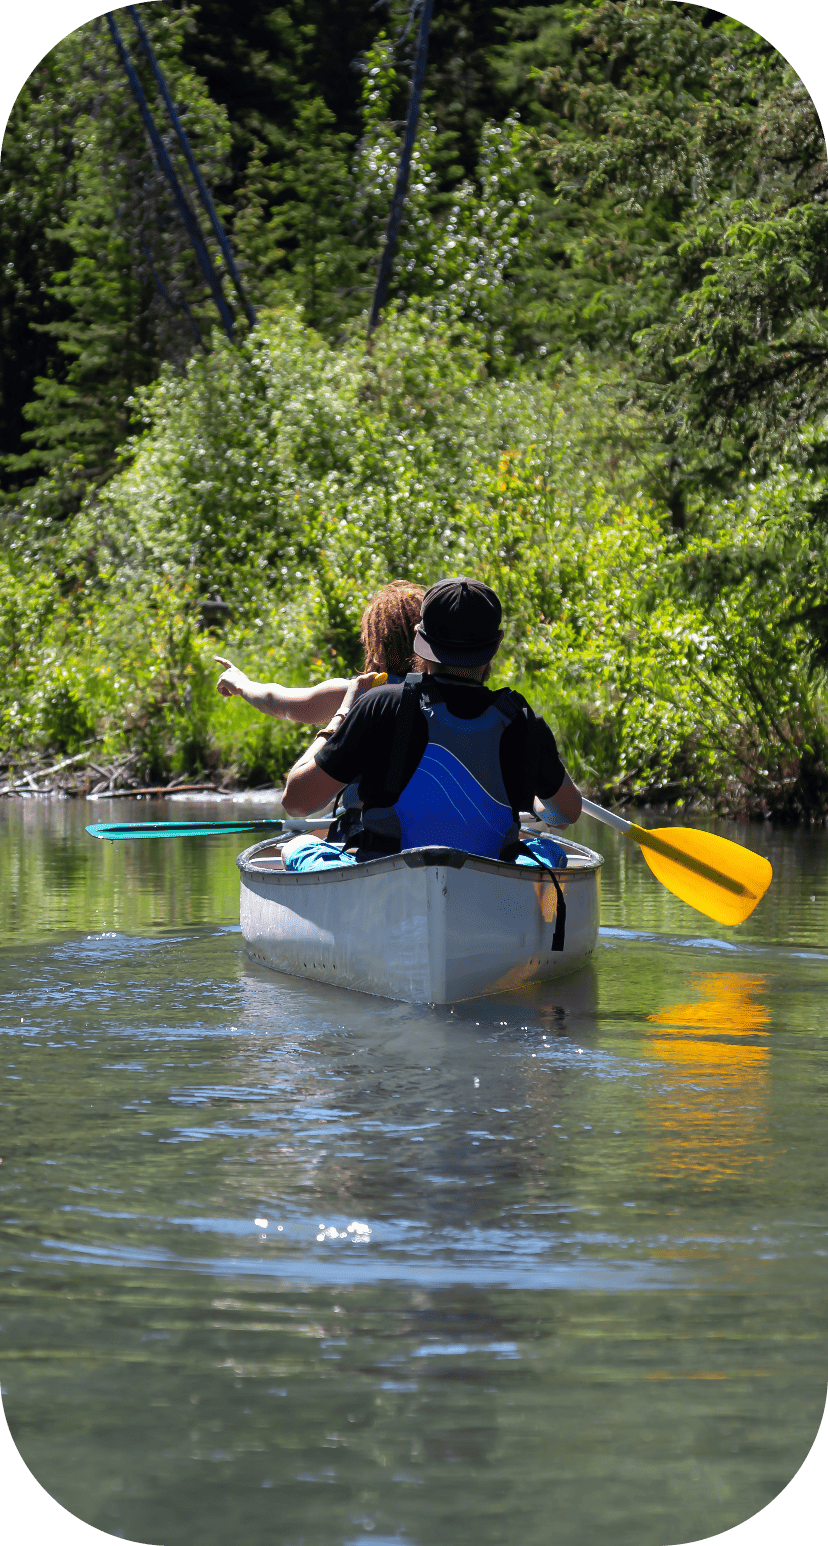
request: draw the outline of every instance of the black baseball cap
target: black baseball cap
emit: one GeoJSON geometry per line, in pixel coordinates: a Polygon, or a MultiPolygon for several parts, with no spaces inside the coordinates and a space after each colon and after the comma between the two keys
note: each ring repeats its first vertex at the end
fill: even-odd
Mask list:
{"type": "Polygon", "coordinates": [[[450,666],[474,667],[486,664],[493,658],[501,642],[501,604],[495,592],[482,582],[465,577],[441,580],[427,591],[421,606],[421,620],[415,627],[414,651],[423,659],[450,666]]]}

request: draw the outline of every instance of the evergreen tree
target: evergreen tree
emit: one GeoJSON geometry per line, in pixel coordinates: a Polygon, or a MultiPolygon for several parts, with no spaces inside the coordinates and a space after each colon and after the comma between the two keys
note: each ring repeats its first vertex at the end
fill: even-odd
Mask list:
{"type": "Polygon", "coordinates": [[[4,135],[0,168],[0,246],[4,255],[0,270],[0,456],[19,450],[26,423],[22,408],[33,396],[35,378],[47,375],[56,352],[54,342],[45,330],[35,331],[35,325],[57,321],[67,315],[67,308],[51,290],[54,273],[71,263],[71,249],[55,232],[66,221],[72,182],[68,151],[69,129],[54,99],[55,56],[49,56],[24,86],[4,135]],[[39,111],[39,98],[53,101],[53,111],[39,111]]]}
{"type": "MultiPolygon", "coordinates": [[[[664,491],[681,526],[692,489],[726,476],[747,448],[765,457],[820,414],[828,378],[824,283],[825,162],[821,135],[808,97],[774,50],[718,14],[671,0],[594,0],[581,7],[445,0],[435,11],[421,124],[392,283],[391,304],[412,301],[482,329],[494,370],[568,360],[584,348],[633,373],[639,398],[660,413],[669,475],[664,491]]],[[[100,480],[131,426],[129,399],[167,361],[180,367],[197,345],[185,301],[206,336],[215,315],[102,22],[74,33],[37,69],[15,109],[0,171],[0,220],[9,258],[0,281],[0,331],[5,344],[0,429],[6,452],[21,452],[22,399],[28,426],[23,454],[5,461],[14,483],[46,467],[100,480]]],[[[407,0],[362,9],[329,0],[287,0],[281,9],[204,0],[183,9],[170,2],[146,7],[146,19],[207,178],[222,202],[250,289],[260,304],[294,297],[314,326],[334,337],[369,305],[396,170],[416,28],[407,0]]],[[[149,100],[158,106],[154,83],[140,62],[149,100]]]]}
{"type": "Polygon", "coordinates": [[[294,292],[310,325],[328,330],[341,318],[343,306],[354,292],[360,255],[352,240],[351,136],[337,131],[334,115],[317,96],[299,105],[293,131],[286,141],[284,159],[273,169],[268,183],[275,204],[266,229],[274,248],[289,265],[294,292]]]}
{"type": "MultiPolygon", "coordinates": [[[[12,225],[18,192],[30,183],[39,191],[24,198],[28,231],[39,218],[44,253],[37,277],[49,296],[46,311],[35,320],[22,240],[16,238],[5,276],[7,307],[20,298],[28,333],[48,342],[39,352],[44,369],[33,381],[33,396],[21,411],[31,426],[20,438],[31,449],[5,455],[5,465],[17,479],[50,468],[59,476],[69,503],[90,479],[98,482],[110,472],[113,453],[130,430],[130,400],[137,387],[155,378],[161,361],[182,365],[196,345],[195,325],[208,333],[214,314],[187,235],[147,140],[138,110],[104,22],[99,19],[69,36],[37,69],[15,107],[9,132],[10,156],[4,156],[3,218],[12,225]],[[42,145],[48,147],[45,168],[38,158],[42,145]]],[[[181,67],[178,57],[186,17],[171,14],[155,18],[154,44],[207,180],[214,180],[228,145],[223,113],[208,98],[202,82],[181,67]]],[[[151,104],[159,101],[149,71],[142,65],[145,92],[151,104]]],[[[163,132],[171,154],[176,150],[168,123],[163,132]]],[[[7,403],[16,383],[6,378],[7,403]]],[[[15,426],[6,420],[7,445],[15,426]]]]}
{"type": "MultiPolygon", "coordinates": [[[[0,182],[0,232],[7,258],[0,280],[0,338],[5,346],[0,381],[0,456],[12,488],[50,467],[82,488],[86,477],[104,477],[114,447],[132,426],[126,403],[137,385],[154,377],[162,360],[181,365],[196,345],[187,307],[208,334],[214,314],[165,184],[158,172],[103,20],[71,35],[37,67],[16,105],[4,142],[0,182]]],[[[144,7],[144,18],[192,140],[243,260],[249,289],[261,302],[295,294],[313,321],[334,334],[369,301],[393,184],[416,30],[408,0],[361,8],[326,0],[290,0],[277,11],[257,0],[240,8],[223,0],[204,0],[182,8],[173,0],[144,7]],[[376,48],[387,50],[381,114],[376,96],[376,48]]],[[[428,243],[457,224],[479,161],[485,121],[543,112],[527,66],[559,56],[565,31],[563,7],[443,0],[433,22],[422,133],[394,282],[397,297],[439,287],[428,243]]],[[[536,353],[544,327],[525,329],[523,301],[511,307],[512,351],[536,353]]],[[[133,46],[132,54],[174,160],[178,152],[143,57],[133,46]]],[[[127,15],[116,13],[127,42],[135,38],[127,15]]]]}
{"type": "MultiPolygon", "coordinates": [[[[345,322],[369,308],[399,163],[403,123],[393,116],[403,74],[393,39],[381,33],[365,56],[361,96],[362,133],[354,150],[347,134],[336,134],[332,116],[318,98],[300,106],[284,163],[267,167],[258,148],[248,170],[247,203],[237,217],[233,231],[258,295],[277,297],[287,289],[303,306],[305,319],[335,337],[345,322]]],[[[428,111],[423,111],[412,157],[408,191],[399,233],[388,304],[418,298],[434,317],[479,326],[488,343],[491,363],[498,365],[513,354],[510,341],[521,301],[505,282],[532,218],[524,135],[515,117],[500,125],[484,122],[474,174],[447,190],[440,180],[441,135],[428,111]]]]}
{"type": "Polygon", "coordinates": [[[571,68],[546,71],[544,91],[559,104],[562,120],[555,132],[538,135],[567,221],[569,336],[629,352],[642,401],[660,411],[671,456],[675,524],[684,523],[686,498],[694,487],[730,477],[749,454],[755,464],[772,460],[825,411],[828,394],[828,172],[821,129],[808,94],[785,62],[764,40],[716,13],[658,0],[594,0],[572,15],[577,29],[571,68]]]}

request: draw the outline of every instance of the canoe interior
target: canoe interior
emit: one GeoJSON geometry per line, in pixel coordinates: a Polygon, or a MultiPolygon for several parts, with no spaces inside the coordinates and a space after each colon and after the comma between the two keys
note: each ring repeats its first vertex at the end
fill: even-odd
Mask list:
{"type": "Polygon", "coordinates": [[[506,864],[444,848],[416,849],[351,866],[304,874],[284,871],[277,840],[270,839],[248,848],[237,860],[241,873],[241,926],[249,955],[278,971],[402,1001],[441,1004],[498,993],[575,970],[591,956],[598,933],[600,854],[566,841],[567,867],[552,874],[539,868],[506,864]],[[563,950],[553,950],[560,895],[567,909],[563,950]]]}

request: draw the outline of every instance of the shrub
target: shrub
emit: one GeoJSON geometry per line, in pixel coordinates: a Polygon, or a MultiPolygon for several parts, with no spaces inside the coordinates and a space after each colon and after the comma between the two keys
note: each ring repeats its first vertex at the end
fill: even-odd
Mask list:
{"type": "Polygon", "coordinates": [[[49,490],[26,498],[0,564],[0,723],[6,743],[70,747],[94,732],[110,751],[129,744],[151,777],[216,767],[252,783],[279,777],[304,743],[308,731],[260,718],[241,702],[216,695],[214,653],[231,656],[253,676],[293,684],[359,668],[359,618],[369,594],[388,579],[408,576],[428,583],[448,572],[472,572],[494,584],[504,602],[506,636],[494,683],[511,681],[548,714],[576,777],[618,795],[676,798],[699,792],[735,807],[809,814],[828,804],[819,613],[826,578],[826,540],[806,511],[820,492],[783,467],[758,485],[745,478],[736,497],[695,513],[691,536],[680,542],[654,492],[652,439],[646,421],[623,407],[622,382],[581,362],[566,375],[490,380],[480,339],[447,315],[437,321],[414,306],[383,323],[370,355],[356,333],[334,349],[286,309],[267,314],[248,340],[192,362],[184,377],[168,372],[141,399],[146,425],[119,473],[63,527],[49,518],[49,490]]]}

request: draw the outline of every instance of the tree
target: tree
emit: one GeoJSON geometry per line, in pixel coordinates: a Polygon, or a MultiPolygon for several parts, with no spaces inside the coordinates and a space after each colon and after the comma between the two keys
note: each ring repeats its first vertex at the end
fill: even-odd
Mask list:
{"type": "MultiPolygon", "coordinates": [[[[194,319],[207,331],[213,308],[204,306],[204,283],[165,180],[157,166],[107,28],[99,19],[69,36],[38,66],[14,108],[3,165],[2,218],[15,232],[5,278],[5,326],[21,342],[34,334],[41,369],[22,413],[31,426],[20,438],[31,449],[3,457],[16,482],[46,469],[72,474],[63,485],[71,503],[88,480],[101,481],[111,469],[113,454],[130,429],[130,400],[136,388],[154,378],[162,360],[182,365],[195,347],[194,319]],[[21,191],[25,218],[21,229],[14,210],[21,191]],[[36,262],[26,257],[26,238],[35,238],[36,262]],[[48,296],[45,308],[35,285],[48,296]]],[[[202,83],[178,62],[184,17],[174,14],[155,18],[154,43],[206,178],[213,181],[228,147],[224,114],[208,99],[202,83]]],[[[14,393],[13,363],[4,383],[7,403],[14,393]]],[[[13,436],[15,425],[6,406],[6,444],[13,436]]],[[[151,77],[143,82],[149,100],[157,100],[151,77]]],[[[168,148],[173,151],[172,130],[166,125],[168,148]]]]}
{"type": "MultiPolygon", "coordinates": [[[[115,446],[133,425],[125,402],[166,360],[180,366],[196,345],[187,306],[208,332],[213,313],[165,185],[153,161],[104,23],[98,20],[65,40],[34,72],[16,106],[6,135],[0,179],[0,231],[7,260],[0,278],[0,456],[11,491],[51,466],[70,507],[88,477],[103,477],[115,446]]],[[[245,266],[247,285],[259,302],[299,296],[313,321],[336,334],[369,300],[390,194],[386,173],[397,157],[414,37],[408,0],[390,0],[384,9],[344,6],[336,0],[289,0],[277,10],[257,0],[240,8],[223,0],[203,0],[185,7],[162,0],[145,9],[145,20],[205,172],[245,266]],[[387,51],[380,113],[373,51],[387,51]]],[[[440,288],[426,239],[466,223],[472,184],[492,150],[483,146],[484,125],[523,114],[546,116],[528,69],[565,52],[564,6],[443,0],[433,26],[422,133],[395,284],[399,298],[440,288]]],[[[549,337],[544,323],[552,250],[538,241],[547,224],[536,223],[532,281],[500,317],[512,354],[533,354],[549,337]],[[525,320],[533,306],[541,325],[525,320]]],[[[132,50],[150,102],[161,106],[141,55],[132,50]]],[[[520,177],[535,188],[539,181],[525,157],[520,177]]],[[[130,19],[118,12],[126,39],[133,37],[130,19]]],[[[510,237],[510,272],[516,273],[516,253],[510,237]]]]}
{"type": "Polygon", "coordinates": [[[828,205],[828,171],[818,119],[802,84],[770,45],[737,24],[690,6],[651,0],[595,0],[576,11],[572,68],[547,70],[542,87],[558,104],[565,123],[537,136],[538,149],[550,168],[569,224],[567,254],[576,331],[593,343],[631,351],[639,398],[659,412],[670,455],[674,520],[682,526],[691,489],[731,478],[747,459],[766,466],[824,411],[828,397],[828,205]]]}

